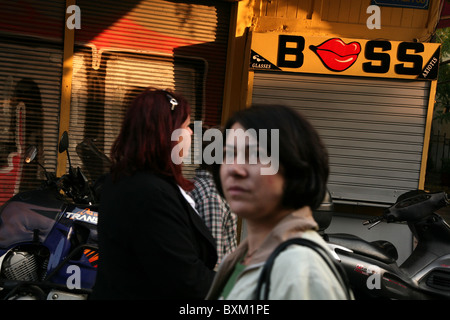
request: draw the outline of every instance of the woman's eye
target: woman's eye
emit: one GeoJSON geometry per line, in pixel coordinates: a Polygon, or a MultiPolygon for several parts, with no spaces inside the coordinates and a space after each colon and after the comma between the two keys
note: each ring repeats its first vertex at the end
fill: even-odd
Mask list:
{"type": "Polygon", "coordinates": [[[256,148],[248,148],[247,153],[246,151],[247,155],[246,159],[249,164],[256,164],[258,161],[258,149],[256,148]]]}
{"type": "Polygon", "coordinates": [[[235,152],[234,148],[229,147],[225,147],[223,150],[223,159],[224,163],[232,163],[235,157],[235,152]]]}

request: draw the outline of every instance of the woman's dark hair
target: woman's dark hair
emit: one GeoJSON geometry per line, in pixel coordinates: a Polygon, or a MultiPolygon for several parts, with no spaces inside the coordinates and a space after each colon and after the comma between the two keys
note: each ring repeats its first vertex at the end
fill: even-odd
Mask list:
{"type": "Polygon", "coordinates": [[[181,127],[190,114],[190,107],[187,101],[181,95],[165,90],[160,90],[153,88],[147,88],[133,100],[125,114],[121,130],[111,149],[111,171],[114,178],[123,175],[130,175],[137,171],[149,171],[171,177],[183,188],[187,190],[192,188],[193,184],[182,176],[182,164],[175,164],[171,158],[172,150],[177,143],[171,139],[173,131],[181,127]]]}
{"type": "MultiPolygon", "coordinates": [[[[254,128],[258,134],[260,129],[267,129],[268,135],[268,153],[271,154],[271,139],[270,129],[279,129],[279,168],[285,179],[285,187],[282,205],[286,208],[297,209],[307,205],[313,210],[319,207],[326,193],[329,172],[328,153],[318,133],[306,118],[298,112],[288,107],[281,105],[255,105],[250,108],[238,111],[227,122],[223,131],[223,141],[226,141],[226,130],[231,128],[235,123],[239,123],[246,130],[254,128]]],[[[213,167],[213,175],[219,192],[223,195],[220,179],[220,164],[213,167]]]]}

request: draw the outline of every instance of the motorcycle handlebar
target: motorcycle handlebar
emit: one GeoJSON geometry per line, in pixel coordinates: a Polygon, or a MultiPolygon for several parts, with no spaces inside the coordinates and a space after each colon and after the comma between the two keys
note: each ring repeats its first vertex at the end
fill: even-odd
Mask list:
{"type": "Polygon", "coordinates": [[[446,192],[437,192],[435,193],[421,193],[414,196],[403,199],[399,201],[389,208],[385,214],[386,218],[388,222],[395,221],[412,221],[420,219],[430,215],[435,211],[449,205],[449,198],[446,192]]]}
{"type": "Polygon", "coordinates": [[[99,194],[95,192],[94,188],[90,182],[96,181],[102,175],[109,171],[110,162],[109,158],[100,151],[91,139],[85,139],[76,146],[76,151],[85,168],[92,168],[95,170],[87,170],[90,174],[90,181],[85,175],[79,167],[75,168],[72,167],[68,150],[69,146],[68,133],[64,131],[59,142],[58,149],[59,153],[66,152],[69,164],[69,169],[67,173],[58,178],[55,174],[49,172],[35,159],[37,154],[37,147],[32,145],[27,148],[25,155],[25,162],[28,163],[35,160],[41,168],[42,167],[45,173],[46,179],[40,188],[51,189],[59,193],[63,192],[68,198],[72,199],[75,203],[84,204],[93,204],[98,202],[99,194]],[[94,173],[98,175],[95,178],[94,173]]]}
{"type": "Polygon", "coordinates": [[[61,190],[76,203],[83,204],[93,204],[95,201],[94,196],[88,181],[84,175],[78,167],[75,171],[69,170],[69,173],[64,175],[59,178],[57,182],[57,186],[58,190],[61,190]]]}
{"type": "Polygon", "coordinates": [[[384,220],[389,223],[392,222],[401,222],[416,221],[431,215],[436,211],[450,204],[450,200],[449,195],[445,192],[430,193],[423,192],[401,199],[387,209],[383,215],[363,222],[364,226],[370,224],[369,229],[373,227],[384,220]]]}

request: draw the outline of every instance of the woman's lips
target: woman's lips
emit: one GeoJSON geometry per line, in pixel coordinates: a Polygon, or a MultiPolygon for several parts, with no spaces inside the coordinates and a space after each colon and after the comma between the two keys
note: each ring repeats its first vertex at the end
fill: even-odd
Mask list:
{"type": "Polygon", "coordinates": [[[356,61],[358,56],[361,51],[361,45],[357,42],[352,42],[346,45],[340,38],[335,38],[327,40],[318,46],[311,45],[309,49],[316,53],[324,65],[329,69],[333,71],[343,71],[347,69],[356,61]]]}
{"type": "Polygon", "coordinates": [[[247,192],[247,190],[239,186],[231,186],[226,189],[229,194],[232,195],[238,195],[247,192]]]}

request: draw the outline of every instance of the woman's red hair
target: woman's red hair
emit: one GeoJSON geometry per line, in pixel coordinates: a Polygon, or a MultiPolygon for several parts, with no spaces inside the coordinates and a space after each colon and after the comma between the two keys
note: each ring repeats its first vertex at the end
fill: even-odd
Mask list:
{"type": "Polygon", "coordinates": [[[112,162],[111,171],[114,178],[124,175],[130,175],[137,171],[148,171],[172,177],[176,183],[186,190],[192,189],[192,183],[182,176],[182,164],[176,165],[171,158],[171,151],[178,141],[171,141],[172,131],[181,127],[190,114],[190,107],[187,101],[181,96],[172,92],[152,88],[148,88],[132,101],[125,115],[120,132],[111,149],[111,158],[112,162]],[[178,104],[172,109],[171,98],[175,99],[178,104]]]}

